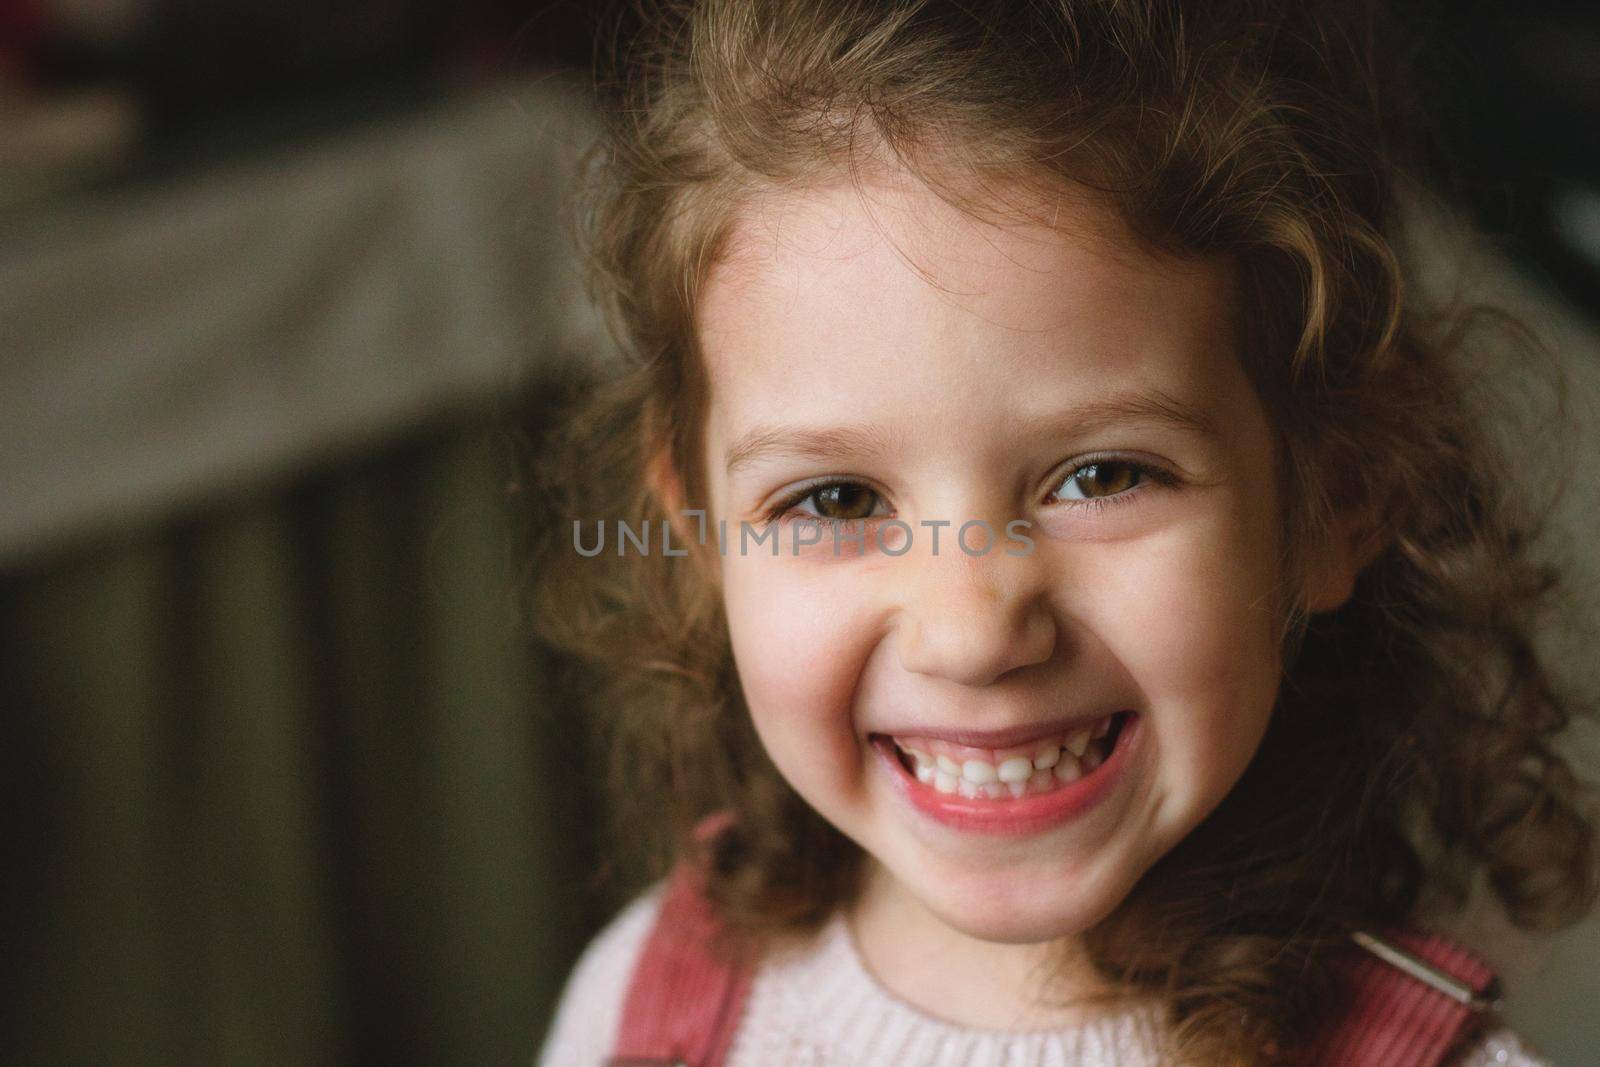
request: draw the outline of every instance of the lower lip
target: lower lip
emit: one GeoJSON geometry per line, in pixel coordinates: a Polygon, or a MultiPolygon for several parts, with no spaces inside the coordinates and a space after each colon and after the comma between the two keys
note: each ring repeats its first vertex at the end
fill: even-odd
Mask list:
{"type": "Polygon", "coordinates": [[[977,800],[942,792],[920,781],[901,764],[894,743],[885,737],[875,739],[871,744],[896,787],[918,811],[940,823],[959,830],[1000,836],[1019,836],[1043,832],[1065,822],[1095,806],[1115,787],[1142,733],[1140,715],[1129,715],[1121,728],[1115,746],[1107,759],[1089,774],[1052,792],[1019,798],[977,800]]]}

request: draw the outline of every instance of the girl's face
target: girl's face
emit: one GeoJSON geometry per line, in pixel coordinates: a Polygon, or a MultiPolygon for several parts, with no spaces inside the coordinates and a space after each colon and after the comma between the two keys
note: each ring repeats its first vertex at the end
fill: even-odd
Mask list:
{"type": "Polygon", "coordinates": [[[905,179],[775,195],[747,211],[704,289],[698,324],[711,383],[706,454],[711,517],[728,523],[719,576],[742,689],[765,749],[795,790],[875,859],[894,885],[951,929],[988,941],[1039,942],[1082,931],[1113,910],[1143,873],[1213,809],[1241,775],[1262,737],[1277,691],[1280,594],[1273,436],[1234,347],[1231,272],[1225,265],[1154,260],[1122,238],[1105,209],[1062,203],[1051,225],[981,223],[905,179]],[[864,518],[855,541],[797,520],[864,518]],[[755,540],[772,518],[779,544],[755,540]]]}

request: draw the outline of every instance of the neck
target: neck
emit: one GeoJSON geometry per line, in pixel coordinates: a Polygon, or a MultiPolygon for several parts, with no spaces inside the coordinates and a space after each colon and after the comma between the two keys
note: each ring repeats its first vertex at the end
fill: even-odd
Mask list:
{"type": "Polygon", "coordinates": [[[880,865],[870,860],[861,892],[845,917],[864,963],[877,980],[895,996],[930,1015],[962,1026],[1000,1030],[1048,1029],[1079,1025],[1125,1006],[1108,1001],[1109,986],[1090,968],[1077,935],[1043,943],[1011,944],[981,940],[953,928],[915,899],[880,865]]]}

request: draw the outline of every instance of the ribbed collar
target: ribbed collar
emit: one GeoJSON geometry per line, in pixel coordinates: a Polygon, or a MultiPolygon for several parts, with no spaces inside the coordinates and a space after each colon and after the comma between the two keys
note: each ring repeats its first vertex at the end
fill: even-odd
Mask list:
{"type": "Polygon", "coordinates": [[[852,1067],[892,1063],[936,1067],[1153,1067],[1157,1064],[1158,1017],[1154,1009],[1116,1013],[1076,1026],[1057,1029],[1009,1031],[971,1028],[937,1018],[893,995],[869,972],[842,916],[835,915],[806,947],[769,958],[758,973],[730,1064],[776,1063],[852,1067]]]}

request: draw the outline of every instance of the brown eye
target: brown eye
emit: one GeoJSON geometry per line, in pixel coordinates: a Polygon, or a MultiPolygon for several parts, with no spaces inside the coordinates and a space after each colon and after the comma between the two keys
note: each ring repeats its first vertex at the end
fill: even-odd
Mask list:
{"type": "Polygon", "coordinates": [[[1112,461],[1102,461],[1085,465],[1071,472],[1055,495],[1064,499],[1093,499],[1112,496],[1129,491],[1139,485],[1143,479],[1143,469],[1136,464],[1112,461]]]}
{"type": "Polygon", "coordinates": [[[851,521],[870,517],[875,510],[879,496],[868,487],[853,483],[835,483],[819,487],[807,496],[814,503],[816,516],[831,521],[851,521]]]}

